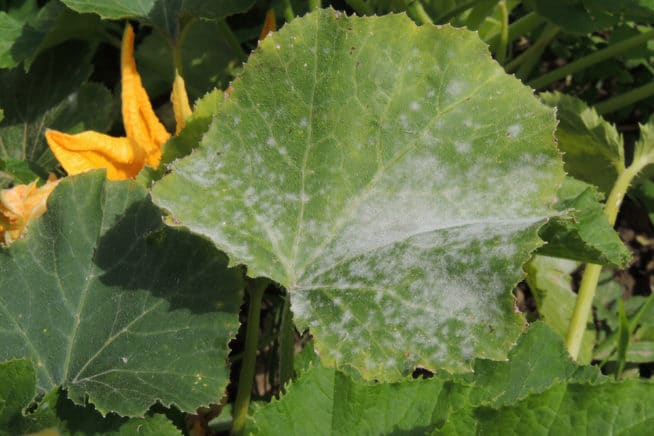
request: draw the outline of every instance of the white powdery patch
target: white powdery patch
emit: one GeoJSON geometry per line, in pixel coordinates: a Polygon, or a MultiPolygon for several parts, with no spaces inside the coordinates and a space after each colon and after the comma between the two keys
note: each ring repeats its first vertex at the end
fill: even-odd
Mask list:
{"type": "Polygon", "coordinates": [[[517,138],[523,130],[523,126],[520,124],[514,124],[510,126],[509,126],[507,130],[508,137],[509,136],[513,138],[517,138]]]}
{"type": "Polygon", "coordinates": [[[459,80],[453,80],[448,83],[448,84],[446,88],[446,92],[450,95],[455,97],[460,95],[464,90],[465,86],[464,82],[463,82],[459,80]]]}

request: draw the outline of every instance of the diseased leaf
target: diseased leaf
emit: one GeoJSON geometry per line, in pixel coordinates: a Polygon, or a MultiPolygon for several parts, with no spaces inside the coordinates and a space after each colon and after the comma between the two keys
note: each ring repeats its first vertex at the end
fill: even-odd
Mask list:
{"type": "Polygon", "coordinates": [[[144,189],[132,182],[106,182],[103,172],[93,172],[63,180],[48,200],[48,213],[31,225],[25,238],[0,251],[0,344],[0,359],[30,357],[36,363],[39,391],[47,392],[61,385],[78,405],[87,397],[100,412],[114,411],[123,415],[142,415],[155,400],[167,405],[173,403],[186,412],[216,400],[228,382],[229,373],[224,364],[229,350],[227,344],[237,328],[242,280],[240,272],[226,269],[226,259],[207,242],[183,232],[171,230],[162,225],[160,213],[146,198],[144,189]]]}
{"type": "MultiPolygon", "coordinates": [[[[562,338],[566,337],[576,300],[576,295],[572,289],[572,279],[571,274],[578,266],[578,262],[544,256],[536,255],[524,266],[527,273],[526,280],[536,302],[540,318],[562,338]]],[[[577,361],[582,364],[590,364],[595,342],[595,329],[587,329],[583,337],[581,349],[577,361]]]]}
{"type": "Polygon", "coordinates": [[[476,422],[475,410],[483,406],[498,408],[526,399],[535,394],[544,392],[562,382],[574,383],[603,381],[597,367],[579,367],[571,361],[560,338],[543,323],[535,323],[521,339],[509,355],[509,362],[475,361],[475,372],[460,377],[438,372],[432,379],[407,379],[393,384],[368,383],[356,381],[337,370],[309,365],[296,382],[291,384],[281,399],[257,406],[248,423],[249,430],[256,434],[272,435],[277,434],[386,434],[406,432],[412,434],[425,434],[449,424],[453,416],[462,415],[455,420],[461,430],[456,434],[470,434],[469,430],[476,422]],[[468,421],[461,425],[462,417],[468,421]]]}
{"type": "Polygon", "coordinates": [[[266,276],[289,289],[295,320],[301,330],[310,327],[321,359],[326,365],[352,365],[370,379],[397,380],[417,366],[465,371],[474,356],[502,359],[521,330],[522,319],[514,310],[510,290],[522,276],[521,266],[540,243],[536,230],[553,211],[549,208],[563,175],[558,154],[552,142],[554,120],[551,110],[539,104],[530,91],[489,59],[486,47],[474,33],[452,27],[416,26],[404,15],[365,18],[349,17],[331,10],[320,10],[293,21],[263,41],[234,84],[234,93],[220,106],[199,150],[172,165],[173,172],[153,187],[154,199],[173,215],[173,221],[207,237],[230,256],[232,263],[247,264],[249,276],[266,276]]]}
{"type": "Polygon", "coordinates": [[[89,129],[103,131],[108,129],[113,117],[112,107],[113,101],[110,92],[101,85],[84,83],[91,73],[87,47],[83,44],[69,42],[46,52],[36,60],[28,75],[20,68],[0,72],[0,98],[5,110],[5,116],[0,125],[0,157],[7,157],[20,160],[30,160],[46,170],[52,170],[56,165],[56,161],[47,146],[44,136],[45,128],[53,128],[74,133],[89,129]],[[68,58],[71,62],[61,62],[68,58]]]}
{"type": "Polygon", "coordinates": [[[618,174],[624,171],[624,145],[622,137],[613,125],[607,122],[581,100],[570,96],[558,93],[544,93],[539,95],[543,102],[557,109],[557,116],[559,123],[556,133],[560,150],[564,153],[565,169],[569,175],[575,178],[598,186],[602,192],[608,195],[618,174]]]}
{"type": "Polygon", "coordinates": [[[622,268],[627,266],[631,260],[631,253],[621,240],[618,234],[609,223],[604,212],[604,205],[600,202],[602,198],[594,187],[567,176],[559,192],[559,200],[556,205],[557,210],[570,212],[566,215],[552,218],[546,225],[541,228],[539,234],[546,244],[539,248],[538,253],[542,255],[566,258],[588,263],[607,265],[622,268]]]}

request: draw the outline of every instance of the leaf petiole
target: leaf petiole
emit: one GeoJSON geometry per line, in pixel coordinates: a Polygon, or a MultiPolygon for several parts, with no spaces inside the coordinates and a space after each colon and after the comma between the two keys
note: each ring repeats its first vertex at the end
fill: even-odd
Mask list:
{"type": "Polygon", "coordinates": [[[249,407],[254,376],[260,324],[260,315],[263,296],[266,288],[269,283],[269,279],[258,278],[251,281],[248,286],[249,296],[249,305],[246,332],[245,347],[241,369],[239,377],[237,395],[234,406],[232,429],[232,435],[238,435],[243,434],[244,429],[249,407]]]}

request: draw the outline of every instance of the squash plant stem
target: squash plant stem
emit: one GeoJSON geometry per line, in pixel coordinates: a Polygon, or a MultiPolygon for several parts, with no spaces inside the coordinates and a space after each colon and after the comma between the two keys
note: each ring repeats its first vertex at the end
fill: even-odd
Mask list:
{"type": "Polygon", "coordinates": [[[278,342],[279,342],[280,370],[280,382],[284,392],[286,384],[293,378],[294,368],[295,342],[295,328],[292,319],[292,313],[290,307],[290,295],[287,294],[284,299],[278,342]]]}
{"type": "Polygon", "coordinates": [[[528,83],[528,85],[535,89],[539,89],[544,88],[560,79],[583,70],[603,61],[619,55],[654,38],[654,30],[649,31],[632,37],[611,45],[605,48],[543,75],[540,77],[528,83]]]}
{"type": "Polygon", "coordinates": [[[260,315],[263,296],[269,280],[259,278],[252,281],[248,287],[249,295],[249,306],[246,331],[245,348],[238,383],[238,387],[236,399],[234,405],[232,428],[232,435],[243,435],[245,424],[247,418],[253,382],[258,344],[260,321],[260,315]]]}
{"type": "MultiPolygon", "coordinates": [[[[566,337],[566,347],[573,360],[577,360],[579,356],[583,336],[591,314],[592,304],[596,291],[602,266],[595,264],[587,264],[582,277],[572,317],[566,337]]],[[[612,227],[615,223],[619,209],[630,185],[634,178],[647,163],[646,159],[641,159],[633,162],[632,164],[620,173],[613,186],[605,205],[604,213],[612,227]]]]}
{"type": "Polygon", "coordinates": [[[406,11],[409,16],[420,25],[427,24],[433,24],[432,20],[425,10],[422,4],[419,0],[413,0],[408,3],[406,7],[406,11]]]}
{"type": "MultiPolygon", "coordinates": [[[[532,46],[531,46],[520,55],[504,66],[507,73],[513,72],[524,65],[528,65],[529,72],[540,58],[547,45],[551,43],[558,34],[560,30],[558,26],[551,24],[546,24],[543,30],[532,46]]],[[[526,70],[523,66],[523,75],[526,70]]]]}
{"type": "Polygon", "coordinates": [[[651,82],[620,95],[614,97],[599,103],[594,106],[599,115],[613,112],[650,97],[654,94],[654,82],[651,82]]]}
{"type": "Polygon", "coordinates": [[[509,26],[508,21],[509,17],[509,13],[504,0],[498,1],[498,7],[500,11],[501,19],[501,28],[500,39],[498,47],[496,53],[496,59],[498,63],[503,64],[506,58],[508,42],[509,34],[509,26]]]}
{"type": "MultiPolygon", "coordinates": [[[[535,30],[545,22],[545,19],[532,12],[510,24],[508,30],[508,43],[510,43],[522,36],[535,30]]],[[[492,47],[496,47],[499,43],[501,33],[497,32],[486,42],[492,47]]]]}

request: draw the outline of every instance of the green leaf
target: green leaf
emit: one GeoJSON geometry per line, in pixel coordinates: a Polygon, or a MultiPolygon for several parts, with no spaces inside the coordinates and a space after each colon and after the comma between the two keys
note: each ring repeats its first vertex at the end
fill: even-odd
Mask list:
{"type": "Polygon", "coordinates": [[[301,330],[310,327],[322,360],[326,365],[351,365],[369,378],[395,381],[419,366],[465,371],[474,356],[502,359],[520,332],[522,319],[514,310],[510,290],[522,276],[521,266],[540,243],[536,230],[552,212],[549,206],[564,173],[552,140],[554,121],[551,110],[539,104],[530,91],[489,59],[486,47],[474,33],[449,27],[416,26],[404,15],[355,18],[329,10],[320,10],[295,20],[262,42],[234,83],[234,93],[220,106],[200,148],[172,166],[173,171],[152,188],[156,202],[172,213],[173,221],[211,239],[236,264],[247,264],[249,276],[267,276],[289,290],[295,320],[301,330]]]}
{"type": "MultiPolygon", "coordinates": [[[[188,24],[188,28],[180,48],[182,56],[182,72],[191,103],[216,87],[223,89],[227,87],[231,74],[231,67],[239,61],[239,55],[228,42],[225,27],[214,21],[195,20],[188,24]]],[[[144,81],[144,85],[152,97],[164,94],[168,96],[171,92],[173,77],[173,63],[170,44],[162,34],[156,32],[147,36],[137,49],[136,56],[140,71],[144,81]]]]}
{"type": "Polygon", "coordinates": [[[12,17],[4,11],[0,11],[0,68],[11,68],[19,64],[20,60],[15,58],[11,50],[17,40],[19,39],[24,23],[12,17]]]}
{"type": "Polygon", "coordinates": [[[0,159],[0,190],[14,184],[27,184],[39,179],[43,181],[47,179],[48,173],[41,168],[39,166],[28,161],[7,158],[5,159],[0,159]]]}
{"type": "Polygon", "coordinates": [[[356,382],[346,375],[337,370],[320,367],[311,367],[294,383],[290,385],[281,400],[275,400],[255,410],[246,430],[247,433],[272,435],[347,434],[388,434],[393,431],[414,431],[420,428],[426,432],[432,427],[431,418],[432,412],[439,404],[439,395],[443,390],[444,382],[435,379],[427,380],[421,379],[389,384],[368,384],[356,382]]]}
{"type": "MultiPolygon", "coordinates": [[[[568,260],[537,255],[524,266],[527,273],[526,280],[537,304],[539,317],[558,334],[561,338],[565,338],[568,331],[576,300],[576,295],[572,289],[572,280],[571,273],[579,266],[576,262],[568,260]]],[[[583,337],[581,351],[578,358],[578,362],[584,364],[590,363],[595,342],[595,329],[587,329],[583,337]]]]}
{"type": "Polygon", "coordinates": [[[248,424],[250,431],[256,434],[383,434],[398,433],[425,434],[449,422],[458,409],[469,421],[458,434],[471,434],[468,429],[475,420],[475,409],[485,405],[499,408],[529,398],[535,394],[544,392],[562,382],[575,383],[601,381],[598,368],[576,366],[570,359],[560,338],[544,324],[536,323],[529,329],[509,355],[509,362],[475,361],[475,373],[453,377],[446,373],[440,373],[433,379],[406,379],[398,383],[385,384],[357,381],[337,370],[311,366],[294,383],[290,384],[282,398],[263,405],[257,405],[248,424]]]}
{"type": "Polygon", "coordinates": [[[33,398],[35,393],[36,375],[32,363],[26,359],[18,359],[0,363],[0,434],[7,434],[4,430],[13,426],[13,422],[21,415],[21,411],[33,398]]]}
{"type": "Polygon", "coordinates": [[[564,153],[565,169],[569,175],[575,178],[598,186],[602,192],[608,195],[618,174],[625,170],[624,147],[623,139],[614,126],[606,121],[592,108],[587,106],[582,100],[560,93],[544,93],[539,95],[543,102],[557,109],[557,116],[559,123],[556,134],[560,150],[564,153]]]}
{"type": "Polygon", "coordinates": [[[125,436],[131,436],[136,434],[141,435],[181,436],[182,432],[170,421],[163,414],[156,414],[143,418],[139,418],[131,419],[121,426],[116,432],[108,433],[108,435],[125,436]]]}
{"type": "Polygon", "coordinates": [[[555,207],[561,211],[570,211],[567,215],[552,218],[546,225],[541,228],[539,235],[547,243],[538,249],[538,253],[548,256],[560,257],[590,263],[613,266],[620,268],[626,267],[631,260],[631,253],[621,240],[618,234],[609,223],[604,212],[604,205],[600,201],[602,197],[593,186],[567,176],[559,192],[559,200],[555,207]]]}
{"type": "Polygon", "coordinates": [[[469,398],[470,405],[490,405],[497,407],[510,404],[525,398],[531,394],[545,391],[559,381],[576,382],[596,382],[601,380],[600,368],[589,366],[579,366],[572,361],[564,346],[563,338],[541,321],[531,325],[527,333],[521,337],[514,349],[509,353],[508,362],[499,362],[482,359],[475,361],[474,374],[461,376],[461,380],[466,380],[472,388],[469,398]]]}
{"type": "Polygon", "coordinates": [[[640,22],[647,19],[650,23],[654,18],[654,2],[651,0],[623,0],[619,1],[609,0],[583,0],[588,10],[600,14],[607,14],[631,20],[636,20],[640,22]]]}
{"type": "Polygon", "coordinates": [[[164,416],[156,414],[144,418],[128,419],[109,413],[105,418],[91,406],[76,406],[66,397],[65,393],[57,389],[47,393],[38,402],[30,403],[36,393],[35,380],[35,372],[32,364],[27,358],[0,363],[0,426],[0,435],[30,434],[41,431],[55,431],[59,434],[64,434],[149,435],[181,435],[180,431],[164,416]]]}
{"type": "Polygon", "coordinates": [[[640,136],[634,146],[634,153],[632,165],[640,165],[644,170],[639,175],[640,180],[647,179],[654,176],[654,117],[651,117],[649,121],[645,124],[640,124],[640,136]]]}
{"type": "Polygon", "coordinates": [[[577,34],[585,34],[606,28],[611,26],[617,22],[619,18],[599,8],[593,8],[591,11],[586,5],[587,0],[526,0],[525,3],[536,12],[558,26],[562,27],[565,32],[577,34]]]}
{"type": "Polygon", "coordinates": [[[75,11],[82,13],[94,13],[105,19],[115,19],[130,18],[141,19],[158,27],[173,37],[177,32],[177,19],[182,15],[188,15],[202,19],[220,19],[238,13],[247,11],[253,4],[255,0],[222,0],[218,1],[212,0],[113,0],[109,2],[104,0],[62,0],[62,2],[75,11]]]}
{"type": "Polygon", "coordinates": [[[31,357],[37,365],[39,391],[49,391],[59,386],[66,388],[71,399],[79,405],[87,396],[100,412],[114,411],[123,415],[142,415],[152,403],[175,404],[185,411],[191,411],[218,398],[228,382],[229,372],[224,364],[229,350],[227,344],[237,329],[242,279],[240,271],[225,269],[226,258],[203,239],[163,226],[160,213],[146,198],[144,189],[132,182],[107,182],[102,171],[64,179],[49,198],[48,212],[28,229],[27,237],[0,251],[0,344],[0,358],[31,357]]]}
{"type": "MultiPolygon", "coordinates": [[[[19,23],[21,27],[16,37],[12,39],[6,49],[6,56],[11,57],[12,63],[6,67],[12,67],[25,60],[25,70],[29,70],[32,63],[39,54],[48,49],[71,39],[86,40],[103,39],[101,20],[95,15],[81,15],[67,8],[57,0],[46,4],[33,16],[29,16],[27,20],[19,23]]],[[[0,14],[0,23],[3,21],[0,14]]]]}
{"type": "Polygon", "coordinates": [[[632,194],[646,211],[652,224],[654,224],[654,181],[644,180],[638,185],[633,189],[632,194]]]}
{"type": "Polygon", "coordinates": [[[83,130],[94,130],[103,131],[109,128],[113,117],[113,100],[109,91],[101,85],[84,83],[91,73],[88,50],[84,44],[69,42],[44,53],[36,60],[28,75],[20,68],[0,72],[0,98],[5,110],[5,117],[0,124],[0,157],[31,161],[48,171],[53,169],[56,164],[54,157],[47,147],[44,135],[45,128],[53,128],[71,133],[76,133],[83,130]]]}
{"type": "MultiPolygon", "coordinates": [[[[578,384],[560,384],[543,393],[532,396],[516,404],[495,410],[490,408],[477,409],[474,414],[477,421],[475,427],[468,430],[470,434],[518,434],[528,428],[533,435],[572,434],[618,434],[641,435],[649,434],[654,423],[654,408],[650,407],[654,399],[654,384],[638,380],[630,380],[620,383],[606,383],[598,385],[578,384]]],[[[447,424],[454,426],[454,421],[447,424]]]]}

